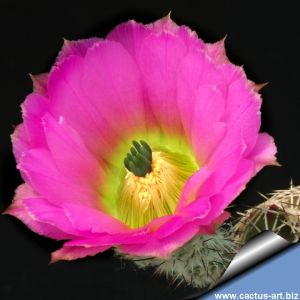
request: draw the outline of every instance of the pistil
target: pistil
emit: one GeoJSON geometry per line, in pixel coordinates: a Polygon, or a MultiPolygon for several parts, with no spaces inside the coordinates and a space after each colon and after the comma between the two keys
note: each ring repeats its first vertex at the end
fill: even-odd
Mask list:
{"type": "Polygon", "coordinates": [[[133,147],[130,148],[130,152],[129,152],[124,160],[124,164],[127,170],[134,174],[136,176],[141,177],[145,177],[147,173],[151,173],[152,169],[152,151],[150,147],[146,142],[141,140],[139,144],[135,139],[132,143],[133,143],[133,147]]]}

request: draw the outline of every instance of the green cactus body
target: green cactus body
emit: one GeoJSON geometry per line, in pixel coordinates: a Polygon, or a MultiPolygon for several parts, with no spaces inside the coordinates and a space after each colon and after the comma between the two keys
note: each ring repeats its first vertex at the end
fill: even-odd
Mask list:
{"type": "Polygon", "coordinates": [[[140,268],[155,267],[157,275],[158,274],[164,275],[174,283],[178,285],[184,283],[196,288],[207,288],[213,286],[223,274],[239,247],[239,246],[228,234],[229,231],[219,228],[215,235],[199,235],[195,237],[183,246],[175,251],[167,258],[151,258],[127,256],[121,256],[133,261],[140,268]]]}

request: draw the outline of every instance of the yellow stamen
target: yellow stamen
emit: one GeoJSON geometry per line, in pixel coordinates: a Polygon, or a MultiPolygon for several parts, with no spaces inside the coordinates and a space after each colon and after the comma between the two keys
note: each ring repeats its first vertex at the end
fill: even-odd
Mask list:
{"type": "Polygon", "coordinates": [[[157,151],[153,151],[152,167],[152,171],[143,177],[136,176],[131,172],[127,170],[122,186],[120,188],[120,196],[118,202],[118,218],[124,222],[130,227],[135,228],[143,226],[155,218],[167,215],[174,213],[182,189],[186,181],[195,171],[197,167],[188,156],[181,154],[171,152],[164,149],[157,151]]]}

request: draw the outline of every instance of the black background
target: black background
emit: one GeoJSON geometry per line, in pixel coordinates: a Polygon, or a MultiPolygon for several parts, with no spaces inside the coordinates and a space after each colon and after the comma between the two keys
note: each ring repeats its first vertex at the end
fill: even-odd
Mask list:
{"type": "MultiPolygon", "coordinates": [[[[230,58],[235,64],[244,65],[248,77],[257,82],[270,82],[263,90],[262,129],[274,136],[278,149],[278,159],[282,167],[267,167],[256,176],[236,202],[242,208],[261,200],[257,192],[267,193],[276,188],[286,188],[292,177],[296,185],[300,183],[299,161],[300,157],[299,114],[300,25],[296,1],[186,1],[88,1],[6,1],[0,0],[0,22],[1,44],[0,48],[1,124],[1,195],[0,210],[2,211],[10,204],[15,189],[22,181],[16,170],[9,137],[13,130],[13,125],[21,123],[20,104],[32,88],[28,73],[35,74],[48,71],[62,44],[62,38],[73,39],[95,36],[103,37],[114,27],[121,22],[133,19],[143,22],[151,22],[165,15],[171,10],[173,19],[180,24],[186,24],[196,31],[206,42],[213,42],[222,38],[227,34],[226,47],[230,58]]],[[[152,272],[138,271],[129,264],[125,264],[113,258],[110,251],[91,258],[69,262],[60,262],[49,266],[49,253],[60,247],[60,243],[41,237],[27,229],[20,221],[8,216],[0,216],[0,300],[32,299],[181,299],[191,291],[180,287],[175,289],[165,279],[154,276],[152,272]]]]}

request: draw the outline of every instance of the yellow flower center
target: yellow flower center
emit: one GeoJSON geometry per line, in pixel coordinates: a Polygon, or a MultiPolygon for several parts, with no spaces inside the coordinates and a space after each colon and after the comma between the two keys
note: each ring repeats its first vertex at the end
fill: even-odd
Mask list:
{"type": "Polygon", "coordinates": [[[193,161],[187,155],[175,153],[162,148],[152,151],[152,160],[151,165],[152,169],[143,176],[139,176],[127,169],[125,175],[124,179],[120,187],[119,198],[117,203],[118,213],[118,218],[132,228],[142,227],[154,219],[160,217],[173,214],[179,199],[183,187],[188,178],[196,171],[197,167],[193,161]]]}

